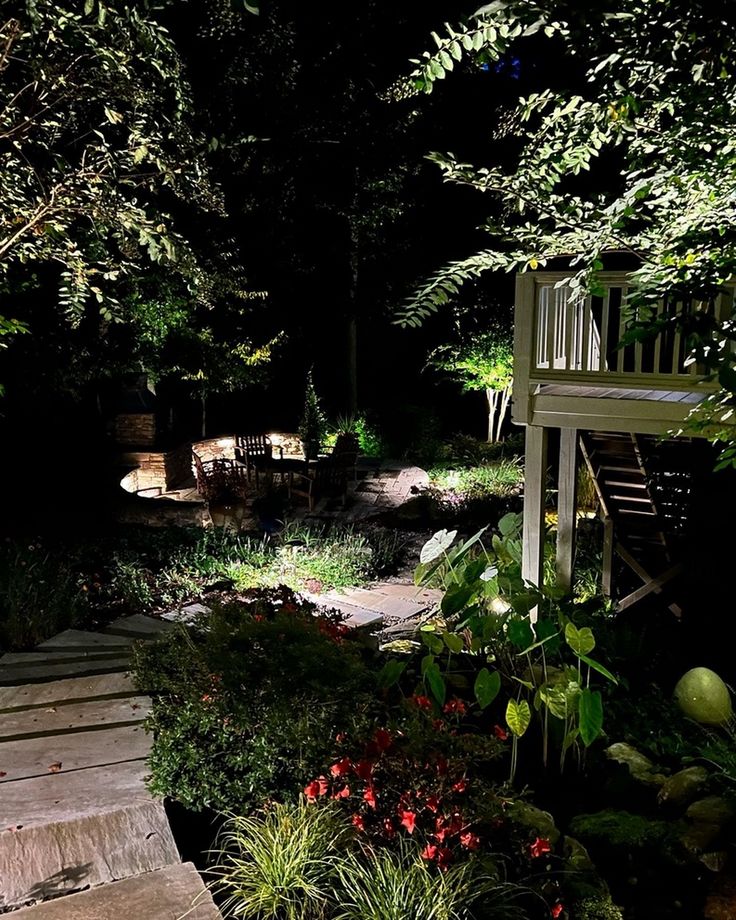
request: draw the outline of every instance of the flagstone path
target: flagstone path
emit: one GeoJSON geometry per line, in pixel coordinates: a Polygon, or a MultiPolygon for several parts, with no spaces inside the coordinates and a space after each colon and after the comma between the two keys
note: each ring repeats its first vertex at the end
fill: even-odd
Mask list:
{"type": "Polygon", "coordinates": [[[21,907],[11,916],[29,920],[118,920],[131,913],[140,920],[215,920],[220,916],[193,865],[182,864],[162,803],[150,795],[145,786],[146,760],[152,742],[141,727],[151,701],[137,691],[127,670],[132,641],[152,638],[171,624],[140,615],[117,620],[103,632],[65,631],[28,652],[0,656],[0,911],[21,907]]]}
{"type": "MultiPolygon", "coordinates": [[[[139,615],[118,619],[102,632],[66,630],[27,653],[9,653],[0,657],[0,911],[21,908],[12,914],[22,920],[116,920],[133,911],[137,920],[215,920],[221,916],[193,866],[181,862],[162,803],[150,795],[145,786],[146,760],[152,743],[141,725],[150,709],[150,699],[137,691],[128,672],[131,644],[137,639],[147,641],[172,626],[172,620],[192,621],[210,612],[203,604],[191,604],[160,619],[139,615]]],[[[439,592],[393,583],[307,596],[321,608],[340,611],[349,626],[388,633],[397,628],[407,632],[439,598],[439,592]]]]}

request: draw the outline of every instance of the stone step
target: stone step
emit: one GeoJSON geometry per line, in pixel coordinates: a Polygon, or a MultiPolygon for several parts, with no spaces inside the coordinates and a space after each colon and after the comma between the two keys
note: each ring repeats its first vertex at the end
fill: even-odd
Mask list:
{"type": "Polygon", "coordinates": [[[139,805],[158,804],[146,788],[145,780],[150,771],[143,759],[67,772],[51,773],[0,784],[0,845],[5,839],[5,828],[22,826],[24,831],[48,825],[66,823],[139,805]]]}
{"type": "MultiPolygon", "coordinates": [[[[77,731],[104,725],[111,727],[143,720],[150,713],[151,703],[148,696],[134,696],[122,699],[106,699],[68,703],[47,707],[39,707],[29,710],[18,710],[8,713],[0,713],[0,740],[16,736],[56,734],[62,732],[77,731]]],[[[2,760],[2,747],[0,747],[0,763],[2,760]]]]}
{"type": "Polygon", "coordinates": [[[92,651],[96,649],[100,651],[123,651],[132,645],[134,638],[114,636],[100,632],[68,629],[39,644],[36,648],[40,650],[53,651],[92,651]]]}
{"type": "Polygon", "coordinates": [[[95,699],[135,695],[137,691],[132,678],[128,673],[115,673],[57,680],[44,683],[0,687],[0,712],[11,711],[36,707],[42,707],[74,700],[95,699]]]}
{"type": "Polygon", "coordinates": [[[5,775],[0,777],[0,787],[18,779],[84,769],[90,767],[107,765],[128,761],[146,759],[152,742],[140,725],[94,730],[88,730],[49,737],[34,737],[9,741],[0,744],[0,769],[5,775]]]}
{"type": "Polygon", "coordinates": [[[333,598],[327,595],[307,597],[319,607],[329,611],[336,611],[344,615],[345,619],[343,621],[346,626],[353,628],[364,628],[381,627],[383,620],[382,614],[352,605],[339,598],[333,598]]]}
{"type": "MultiPolygon", "coordinates": [[[[88,887],[125,879],[178,863],[179,856],[162,803],[150,799],[146,802],[133,802],[115,810],[96,811],[85,816],[76,815],[65,821],[28,826],[20,819],[14,825],[8,822],[0,835],[0,876],[3,880],[0,896],[0,908],[11,908],[88,887]]],[[[59,915],[72,919],[76,914],[67,912],[59,915]]],[[[61,787],[56,794],[63,798],[65,792],[61,787]]],[[[125,917],[130,911],[124,910],[116,916],[125,917]]],[[[55,900],[66,911],[70,908],[55,900]]]]}
{"type": "Polygon", "coordinates": [[[328,602],[339,601],[349,604],[354,607],[371,611],[385,616],[402,618],[413,616],[427,605],[398,597],[393,597],[377,591],[357,588],[338,592],[329,592],[323,596],[328,602]]]}
{"type": "Polygon", "coordinates": [[[141,920],[180,920],[185,917],[189,920],[221,920],[221,916],[193,865],[186,863],[171,866],[62,898],[22,909],[14,915],[19,920],[119,920],[129,916],[141,920]]]}
{"type": "Polygon", "coordinates": [[[72,662],[92,660],[107,660],[130,656],[130,652],[128,648],[107,650],[102,649],[82,650],[36,650],[28,652],[8,652],[0,657],[0,667],[12,667],[43,662],[55,663],[60,662],[72,662]]]}
{"type": "Polygon", "coordinates": [[[442,591],[435,589],[418,587],[410,584],[396,583],[377,583],[370,589],[386,596],[408,600],[412,602],[427,607],[439,602],[443,596],[442,591]]]}
{"type": "Polygon", "coordinates": [[[105,628],[104,632],[112,636],[129,637],[136,639],[156,638],[161,633],[173,628],[174,624],[160,619],[141,614],[135,614],[130,616],[117,618],[105,628]]]}
{"type": "MultiPolygon", "coordinates": [[[[96,674],[106,674],[129,670],[129,658],[101,655],[97,657],[87,656],[76,660],[67,658],[62,660],[50,658],[31,661],[25,664],[17,663],[4,667],[0,660],[0,686],[17,685],[23,683],[36,683],[74,677],[86,677],[96,674]]],[[[45,653],[51,656],[60,654],[58,653],[45,653]]]]}

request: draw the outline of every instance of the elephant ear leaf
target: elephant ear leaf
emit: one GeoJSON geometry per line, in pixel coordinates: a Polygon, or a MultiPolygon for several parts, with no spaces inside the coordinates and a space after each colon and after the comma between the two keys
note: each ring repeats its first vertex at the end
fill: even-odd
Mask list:
{"type": "Polygon", "coordinates": [[[425,564],[429,563],[440,557],[453,543],[457,534],[457,530],[449,531],[443,529],[435,533],[424,545],[420,553],[420,563],[425,564]]]}
{"type": "Polygon", "coordinates": [[[525,700],[516,701],[511,698],[508,702],[506,712],[506,721],[509,728],[515,736],[520,737],[525,733],[529,726],[531,721],[531,711],[528,702],[525,700]]]}
{"type": "Polygon", "coordinates": [[[567,623],[565,630],[565,638],[567,643],[573,652],[578,656],[587,655],[595,648],[595,640],[592,631],[589,627],[584,627],[579,629],[571,623],[567,623]]]}
{"type": "Polygon", "coordinates": [[[582,689],[579,699],[579,721],[580,737],[587,748],[601,734],[603,723],[603,709],[601,692],[582,689]]]}
{"type": "Polygon", "coordinates": [[[485,709],[495,699],[499,692],[501,687],[501,679],[498,671],[491,672],[486,668],[482,668],[478,673],[474,686],[474,691],[476,699],[481,709],[485,709]]]}

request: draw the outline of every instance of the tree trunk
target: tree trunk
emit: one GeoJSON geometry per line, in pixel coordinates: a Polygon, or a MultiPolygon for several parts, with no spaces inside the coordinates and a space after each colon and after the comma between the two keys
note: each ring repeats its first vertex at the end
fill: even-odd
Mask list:
{"type": "Polygon", "coordinates": [[[486,395],[488,406],[488,420],[487,443],[494,443],[494,425],[498,395],[497,391],[488,388],[486,391],[486,395]]]}
{"type": "Polygon", "coordinates": [[[510,400],[512,391],[511,384],[503,389],[501,396],[500,410],[498,416],[496,434],[496,440],[500,442],[502,439],[502,431],[510,400]]]}
{"type": "Polygon", "coordinates": [[[207,419],[206,410],[206,394],[202,392],[201,397],[201,437],[204,439],[206,436],[206,423],[207,419]]]}
{"type": "Polygon", "coordinates": [[[358,172],[356,167],[354,175],[354,187],[350,213],[348,217],[349,229],[349,276],[347,322],[347,415],[353,417],[357,415],[358,407],[357,329],[359,262],[359,231],[357,221],[358,197],[358,172]]]}

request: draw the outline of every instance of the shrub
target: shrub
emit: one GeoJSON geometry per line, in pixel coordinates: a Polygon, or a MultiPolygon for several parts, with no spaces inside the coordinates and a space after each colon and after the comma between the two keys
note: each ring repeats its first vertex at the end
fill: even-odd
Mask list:
{"type": "Polygon", "coordinates": [[[67,559],[46,549],[39,542],[21,543],[6,541],[0,548],[0,649],[20,649],[32,647],[62,630],[77,625],[87,607],[86,592],[88,588],[72,569],[67,559]]]}
{"type": "Polygon", "coordinates": [[[246,817],[231,817],[226,824],[219,841],[221,847],[218,864],[211,870],[217,878],[213,888],[224,897],[221,908],[225,917],[257,917],[261,920],[316,920],[323,917],[332,893],[336,857],[349,838],[348,824],[341,820],[334,807],[315,808],[307,805],[301,798],[296,804],[274,804],[260,814],[246,817]]]}
{"type": "Polygon", "coordinates": [[[485,885],[473,872],[469,864],[453,867],[443,872],[432,870],[421,856],[417,846],[403,841],[396,851],[365,849],[360,854],[351,853],[337,865],[342,897],[334,920],[406,920],[409,916],[415,920],[464,920],[471,917],[472,904],[483,892],[485,885]]]}
{"type": "Polygon", "coordinates": [[[313,616],[313,606],[298,600],[289,589],[249,591],[238,601],[214,611],[204,629],[182,628],[135,652],[136,679],[141,688],[158,694],[147,726],[155,735],[150,761],[152,791],[171,796],[193,809],[208,807],[231,811],[296,792],[303,784],[303,776],[315,773],[328,755],[336,733],[348,726],[372,721],[376,704],[368,691],[375,685],[370,655],[335,617],[313,616]]]}

